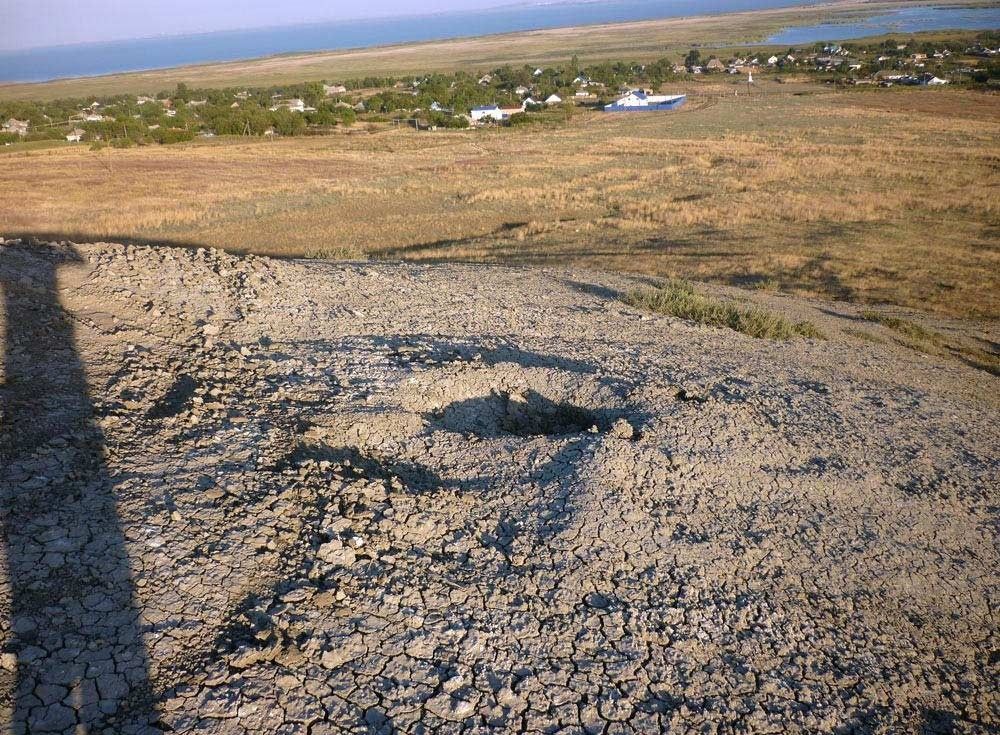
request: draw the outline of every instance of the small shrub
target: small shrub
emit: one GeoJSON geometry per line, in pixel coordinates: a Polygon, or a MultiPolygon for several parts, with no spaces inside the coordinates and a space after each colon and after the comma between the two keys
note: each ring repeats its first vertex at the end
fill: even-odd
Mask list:
{"type": "Polygon", "coordinates": [[[753,284],[753,288],[761,291],[770,292],[777,292],[780,286],[779,282],[773,278],[768,277],[755,281],[753,284]]]}
{"type": "Polygon", "coordinates": [[[190,141],[194,139],[194,131],[176,128],[161,128],[150,132],[150,135],[155,141],[161,144],[171,144],[190,141]]]}
{"type": "Polygon", "coordinates": [[[742,307],[699,294],[695,290],[692,284],[685,281],[671,280],[661,288],[633,291],[625,296],[624,301],[632,306],[714,327],[729,328],[755,338],[785,340],[795,337],[823,339],[824,335],[810,322],[793,323],[776,314],[757,307],[742,307]]]}

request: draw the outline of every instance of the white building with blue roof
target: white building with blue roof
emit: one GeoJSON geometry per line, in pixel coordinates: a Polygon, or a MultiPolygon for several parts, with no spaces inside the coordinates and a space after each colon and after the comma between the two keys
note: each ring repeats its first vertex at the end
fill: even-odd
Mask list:
{"type": "Polygon", "coordinates": [[[504,113],[498,105],[493,104],[491,105],[485,105],[472,108],[470,115],[471,119],[475,122],[480,122],[486,119],[490,119],[501,122],[504,118],[504,113]]]}
{"type": "Polygon", "coordinates": [[[682,105],[687,97],[683,94],[675,95],[652,95],[640,90],[634,90],[614,102],[605,106],[604,110],[608,112],[649,111],[663,111],[676,109],[682,105]]]}

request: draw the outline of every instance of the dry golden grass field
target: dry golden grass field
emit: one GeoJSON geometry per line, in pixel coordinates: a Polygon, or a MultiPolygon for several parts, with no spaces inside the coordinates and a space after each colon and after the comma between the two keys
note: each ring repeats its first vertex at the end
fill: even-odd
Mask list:
{"type": "Polygon", "coordinates": [[[762,98],[733,97],[734,85],[688,84],[691,99],[683,110],[666,114],[611,115],[581,110],[563,126],[425,132],[360,126],[337,135],[278,140],[214,139],[184,145],[96,151],[68,146],[0,154],[0,234],[34,234],[82,240],[142,240],[212,246],[284,256],[446,259],[556,265],[567,263],[752,286],[864,302],[890,302],[956,316],[997,318],[1000,309],[1000,96],[976,92],[922,89],[848,91],[769,83],[762,98]]]}

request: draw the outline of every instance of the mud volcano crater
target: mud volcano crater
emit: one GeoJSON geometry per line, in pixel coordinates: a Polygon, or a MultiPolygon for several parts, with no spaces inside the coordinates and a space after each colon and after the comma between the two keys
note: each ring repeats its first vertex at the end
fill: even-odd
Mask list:
{"type": "Polygon", "coordinates": [[[486,437],[496,437],[510,435],[522,437],[566,435],[587,432],[606,431],[623,411],[607,409],[592,409],[547,397],[536,390],[513,391],[494,391],[488,395],[456,401],[432,413],[429,419],[446,430],[486,437]]]}

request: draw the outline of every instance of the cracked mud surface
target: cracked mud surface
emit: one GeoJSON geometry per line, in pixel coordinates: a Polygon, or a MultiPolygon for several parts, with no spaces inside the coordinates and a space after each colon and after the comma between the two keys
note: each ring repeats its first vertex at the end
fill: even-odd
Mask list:
{"type": "Polygon", "coordinates": [[[963,365],[837,336],[851,309],[771,297],[773,303],[820,324],[831,340],[773,343],[641,313],[608,297],[633,285],[629,278],[576,271],[275,261],[169,248],[0,245],[4,337],[0,413],[3,584],[0,588],[0,719],[12,733],[310,733],[995,732],[999,724],[998,545],[998,379],[963,365]]]}

